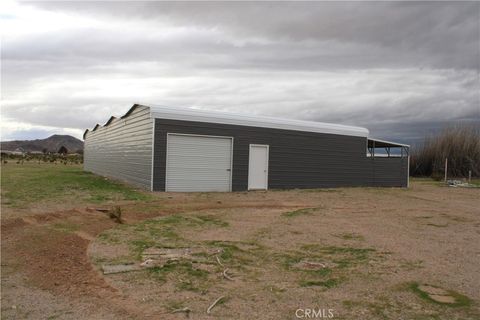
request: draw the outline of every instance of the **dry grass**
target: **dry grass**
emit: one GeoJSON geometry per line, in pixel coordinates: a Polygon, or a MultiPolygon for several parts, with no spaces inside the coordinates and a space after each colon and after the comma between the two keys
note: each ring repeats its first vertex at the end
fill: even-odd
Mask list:
{"type": "Polygon", "coordinates": [[[468,177],[468,173],[471,169],[473,177],[480,177],[480,129],[474,126],[464,125],[460,125],[452,127],[448,127],[438,134],[433,136],[428,136],[421,147],[412,149],[410,164],[411,168],[410,173],[415,176],[430,176],[436,178],[442,178],[444,175],[444,169],[445,159],[448,158],[448,176],[453,177],[468,177]]]}

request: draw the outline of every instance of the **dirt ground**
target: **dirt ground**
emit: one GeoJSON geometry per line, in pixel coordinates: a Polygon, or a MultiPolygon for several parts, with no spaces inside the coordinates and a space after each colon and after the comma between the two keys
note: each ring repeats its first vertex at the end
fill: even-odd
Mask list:
{"type": "Polygon", "coordinates": [[[1,244],[2,288],[2,319],[184,319],[187,313],[174,311],[188,307],[190,318],[279,319],[307,318],[305,311],[309,309],[330,309],[335,319],[480,319],[480,230],[479,189],[448,188],[429,181],[412,182],[411,189],[358,188],[227,193],[155,194],[150,201],[124,201],[120,204],[124,224],[117,224],[104,213],[93,209],[100,205],[89,205],[67,210],[50,210],[2,208],[1,244]],[[217,256],[206,255],[200,264],[183,261],[167,266],[117,274],[102,275],[102,266],[129,263],[138,264],[142,262],[142,251],[149,248],[193,248],[222,249],[217,256]],[[419,289],[423,284],[443,289],[456,303],[438,303],[419,289]],[[219,297],[223,297],[208,315],[206,309],[219,297]]]}

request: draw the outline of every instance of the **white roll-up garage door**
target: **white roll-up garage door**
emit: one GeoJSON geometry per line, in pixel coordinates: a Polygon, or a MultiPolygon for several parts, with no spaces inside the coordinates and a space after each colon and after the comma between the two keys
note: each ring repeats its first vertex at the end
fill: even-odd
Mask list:
{"type": "Polygon", "coordinates": [[[177,134],[169,133],[167,137],[166,189],[166,191],[183,192],[231,191],[231,178],[233,138],[229,137],[206,136],[177,134]]]}

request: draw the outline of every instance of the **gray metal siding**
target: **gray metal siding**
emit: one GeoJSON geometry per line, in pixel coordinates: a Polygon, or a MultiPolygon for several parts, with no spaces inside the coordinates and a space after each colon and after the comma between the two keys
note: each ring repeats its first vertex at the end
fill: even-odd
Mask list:
{"type": "Polygon", "coordinates": [[[389,169],[400,170],[397,164],[380,161],[373,163],[371,158],[366,158],[366,138],[360,137],[277,129],[197,122],[161,119],[156,119],[155,125],[154,162],[154,175],[153,190],[165,191],[166,145],[167,133],[176,133],[227,136],[234,137],[233,156],[232,191],[248,190],[248,172],[249,144],[266,144],[270,146],[269,163],[269,178],[268,185],[270,189],[307,188],[352,186],[406,186],[406,165],[404,178],[392,174],[389,169]],[[374,179],[374,171],[377,177],[374,179]]]}
{"type": "Polygon", "coordinates": [[[408,183],[408,157],[389,157],[391,158],[383,157],[375,157],[370,159],[372,174],[372,183],[374,186],[393,187],[406,187],[408,183]]]}
{"type": "Polygon", "coordinates": [[[153,127],[153,121],[150,117],[150,112],[148,107],[139,107],[126,117],[122,119],[115,119],[107,127],[100,127],[94,131],[90,131],[86,134],[84,152],[84,170],[97,174],[121,180],[146,189],[151,189],[152,149],[153,127]]]}

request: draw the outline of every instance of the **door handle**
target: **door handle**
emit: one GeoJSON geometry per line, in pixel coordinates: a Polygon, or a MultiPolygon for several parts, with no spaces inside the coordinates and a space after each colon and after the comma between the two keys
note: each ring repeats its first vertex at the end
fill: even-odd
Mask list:
{"type": "Polygon", "coordinates": [[[226,171],[231,171],[231,169],[226,169],[226,171]]]}

